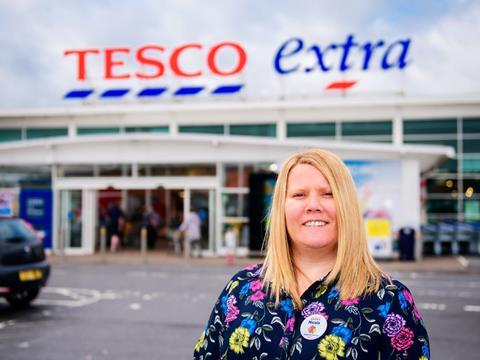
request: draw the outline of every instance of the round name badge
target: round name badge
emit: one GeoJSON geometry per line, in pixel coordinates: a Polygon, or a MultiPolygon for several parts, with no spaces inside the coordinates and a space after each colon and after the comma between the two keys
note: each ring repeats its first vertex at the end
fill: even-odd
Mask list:
{"type": "Polygon", "coordinates": [[[317,339],[322,336],[325,332],[327,328],[327,322],[324,316],[319,314],[315,314],[309,316],[303,320],[300,330],[302,337],[308,340],[313,340],[317,339]]]}

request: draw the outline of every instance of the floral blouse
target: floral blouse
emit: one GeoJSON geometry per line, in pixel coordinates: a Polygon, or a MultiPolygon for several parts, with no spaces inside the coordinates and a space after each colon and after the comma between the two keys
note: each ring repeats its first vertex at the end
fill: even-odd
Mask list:
{"type": "Polygon", "coordinates": [[[204,331],[195,347],[193,359],[250,359],[254,360],[267,359],[325,359],[329,360],[346,359],[413,359],[426,360],[430,358],[428,335],[410,292],[402,283],[395,281],[391,284],[384,282],[378,292],[365,298],[357,298],[341,301],[339,297],[339,290],[334,286],[328,286],[320,280],[311,285],[301,297],[304,305],[302,310],[295,309],[291,298],[284,294],[278,306],[266,295],[262,286],[261,265],[255,265],[242,270],[233,277],[222,292],[215,305],[204,331]]]}

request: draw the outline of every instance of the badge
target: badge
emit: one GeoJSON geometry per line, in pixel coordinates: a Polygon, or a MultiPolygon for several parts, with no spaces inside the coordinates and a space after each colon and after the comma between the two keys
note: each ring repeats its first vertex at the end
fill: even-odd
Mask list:
{"type": "Polygon", "coordinates": [[[322,336],[325,332],[327,328],[327,322],[324,316],[320,314],[313,314],[304,319],[301,325],[300,331],[302,336],[303,337],[308,340],[313,340],[317,339],[322,336]]]}

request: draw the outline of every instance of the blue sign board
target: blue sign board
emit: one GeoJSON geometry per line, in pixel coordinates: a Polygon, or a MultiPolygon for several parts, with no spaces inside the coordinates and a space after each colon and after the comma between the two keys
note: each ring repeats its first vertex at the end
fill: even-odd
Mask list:
{"type": "Polygon", "coordinates": [[[44,233],[43,241],[45,248],[52,248],[52,230],[53,226],[52,221],[53,220],[52,216],[53,212],[52,209],[53,197],[51,189],[22,189],[20,193],[20,217],[32,224],[36,230],[44,233]]]}

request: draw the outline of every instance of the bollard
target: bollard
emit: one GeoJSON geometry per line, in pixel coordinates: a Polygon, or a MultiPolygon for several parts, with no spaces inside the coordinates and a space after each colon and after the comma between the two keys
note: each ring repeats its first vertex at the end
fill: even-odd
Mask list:
{"type": "Polygon", "coordinates": [[[237,237],[237,232],[235,228],[233,227],[229,227],[226,232],[225,234],[226,256],[227,265],[231,266],[234,265],[234,261],[236,245],[238,240],[237,237]]]}
{"type": "Polygon", "coordinates": [[[101,226],[100,231],[100,254],[101,262],[104,263],[106,262],[106,228],[105,226],[101,226]]]}
{"type": "Polygon", "coordinates": [[[147,229],[144,225],[141,229],[141,250],[143,264],[147,262],[147,229]]]}
{"type": "Polygon", "coordinates": [[[59,233],[59,245],[60,253],[62,261],[65,261],[65,248],[64,243],[65,245],[64,236],[64,230],[62,226],[58,231],[59,233]]]}

